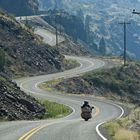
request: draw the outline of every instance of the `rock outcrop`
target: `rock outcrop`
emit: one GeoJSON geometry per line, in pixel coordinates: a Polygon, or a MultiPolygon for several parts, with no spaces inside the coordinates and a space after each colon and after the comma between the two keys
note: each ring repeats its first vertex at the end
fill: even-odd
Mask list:
{"type": "Polygon", "coordinates": [[[29,120],[38,118],[39,120],[42,117],[45,112],[45,108],[41,105],[32,97],[27,95],[19,89],[16,85],[6,78],[0,75],[0,118],[7,120],[29,120]]]}

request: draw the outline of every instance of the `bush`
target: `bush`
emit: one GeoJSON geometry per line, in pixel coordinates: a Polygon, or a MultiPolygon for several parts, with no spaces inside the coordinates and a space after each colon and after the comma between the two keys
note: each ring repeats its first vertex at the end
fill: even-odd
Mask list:
{"type": "Polygon", "coordinates": [[[4,70],[5,62],[5,53],[1,48],[0,50],[0,72],[4,70]]]}

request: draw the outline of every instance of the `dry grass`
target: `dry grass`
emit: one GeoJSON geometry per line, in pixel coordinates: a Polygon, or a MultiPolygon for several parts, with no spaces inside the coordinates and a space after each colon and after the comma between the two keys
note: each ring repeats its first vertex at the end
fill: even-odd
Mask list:
{"type": "Polygon", "coordinates": [[[120,129],[118,130],[113,138],[115,139],[113,140],[139,140],[139,137],[137,133],[132,131],[128,130],[121,128],[123,129],[120,129]]]}
{"type": "Polygon", "coordinates": [[[72,69],[80,66],[80,64],[77,60],[69,59],[64,59],[64,63],[66,71],[67,70],[72,69]]]}
{"type": "Polygon", "coordinates": [[[49,81],[48,81],[39,85],[40,88],[44,90],[51,91],[55,90],[54,89],[53,87],[58,84],[61,80],[62,79],[57,79],[49,81]]]}
{"type": "Polygon", "coordinates": [[[136,129],[135,124],[136,123],[138,123],[140,119],[139,116],[140,118],[140,109],[139,107],[137,108],[133,105],[130,104],[128,105],[131,110],[131,113],[127,116],[124,118],[122,118],[118,120],[106,123],[105,125],[104,123],[104,128],[106,128],[108,132],[108,133],[112,138],[114,140],[140,140],[140,134],[139,129],[136,129]]]}

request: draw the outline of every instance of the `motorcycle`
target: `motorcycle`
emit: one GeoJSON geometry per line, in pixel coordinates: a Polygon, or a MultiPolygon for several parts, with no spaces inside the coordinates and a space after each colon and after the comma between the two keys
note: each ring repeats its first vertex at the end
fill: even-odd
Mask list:
{"type": "Polygon", "coordinates": [[[86,121],[87,121],[92,118],[92,109],[95,107],[83,107],[85,108],[81,108],[81,117],[86,121]]]}

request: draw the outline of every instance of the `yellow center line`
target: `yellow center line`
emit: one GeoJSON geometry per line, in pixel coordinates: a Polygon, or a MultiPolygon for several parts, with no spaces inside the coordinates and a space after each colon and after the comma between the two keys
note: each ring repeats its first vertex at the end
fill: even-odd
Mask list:
{"type": "Polygon", "coordinates": [[[42,126],[37,129],[31,133],[25,138],[24,139],[24,140],[28,140],[36,133],[42,129],[46,127],[47,127],[47,125],[43,125],[45,126],[42,126]]]}
{"type": "Polygon", "coordinates": [[[93,118],[95,118],[98,114],[99,116],[99,114],[101,111],[99,107],[95,106],[94,106],[96,111],[94,115],[93,113],[93,118]]]}
{"type": "Polygon", "coordinates": [[[22,140],[31,133],[40,127],[40,126],[32,129],[28,132],[18,139],[18,140],[22,140]]]}
{"type": "MultiPolygon", "coordinates": [[[[35,134],[42,129],[48,126],[50,124],[47,125],[46,123],[45,125],[36,127],[36,128],[31,129],[31,130],[18,139],[19,140],[28,140],[35,134]]],[[[98,107],[94,106],[96,111],[94,115],[93,113],[93,118],[94,118],[100,113],[100,109],[98,107]]],[[[52,124],[53,124],[53,123],[52,122],[52,124]]]]}

